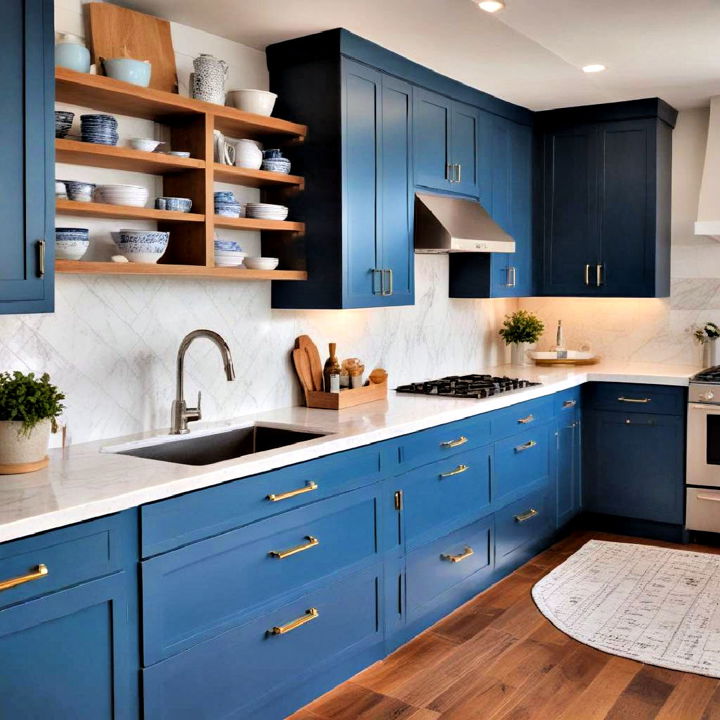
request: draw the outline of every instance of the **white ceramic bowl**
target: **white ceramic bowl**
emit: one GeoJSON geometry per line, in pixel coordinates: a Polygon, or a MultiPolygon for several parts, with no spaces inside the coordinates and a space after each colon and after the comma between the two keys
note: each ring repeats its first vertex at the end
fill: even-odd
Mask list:
{"type": "Polygon", "coordinates": [[[230,90],[226,96],[226,103],[232,107],[248,112],[265,116],[270,116],[277,98],[277,95],[268,91],[254,89],[230,90]]]}
{"type": "Polygon", "coordinates": [[[279,258],[263,257],[246,257],[243,262],[246,268],[260,270],[273,270],[279,265],[279,258]]]}
{"type": "Polygon", "coordinates": [[[169,239],[170,232],[150,231],[131,229],[122,229],[111,234],[119,251],[132,263],[155,264],[166,251],[169,239]]]}
{"type": "Polygon", "coordinates": [[[143,207],[146,205],[149,195],[148,189],[141,186],[121,185],[99,185],[96,189],[96,199],[97,201],[115,205],[124,205],[136,207],[143,207]]]}
{"type": "Polygon", "coordinates": [[[164,142],[148,138],[132,138],[127,141],[131,148],[143,151],[152,152],[159,146],[164,144],[164,142]]]}
{"type": "Polygon", "coordinates": [[[56,240],[55,245],[56,259],[77,260],[81,259],[88,249],[89,247],[89,240],[56,240]]]}

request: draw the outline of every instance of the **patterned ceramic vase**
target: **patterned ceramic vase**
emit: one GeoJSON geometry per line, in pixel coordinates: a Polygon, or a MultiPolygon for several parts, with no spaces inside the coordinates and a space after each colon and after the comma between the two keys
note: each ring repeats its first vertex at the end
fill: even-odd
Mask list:
{"type": "Polygon", "coordinates": [[[223,105],[225,104],[225,86],[228,70],[228,63],[208,54],[202,54],[193,60],[194,72],[191,78],[192,94],[194,98],[207,102],[223,105]]]}

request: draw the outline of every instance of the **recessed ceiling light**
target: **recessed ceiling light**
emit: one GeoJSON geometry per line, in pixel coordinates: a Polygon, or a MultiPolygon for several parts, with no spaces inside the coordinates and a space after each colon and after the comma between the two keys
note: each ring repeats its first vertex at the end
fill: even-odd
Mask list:
{"type": "Polygon", "coordinates": [[[599,64],[590,64],[582,67],[583,72],[588,73],[594,73],[601,72],[606,70],[606,66],[599,64]]]}
{"type": "Polygon", "coordinates": [[[483,10],[489,13],[494,13],[499,11],[505,8],[505,4],[504,0],[478,0],[478,7],[483,10]]]}

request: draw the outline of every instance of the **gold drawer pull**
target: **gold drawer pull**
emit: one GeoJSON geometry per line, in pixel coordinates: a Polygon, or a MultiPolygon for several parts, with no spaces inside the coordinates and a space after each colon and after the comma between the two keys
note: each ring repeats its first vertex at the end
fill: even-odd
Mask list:
{"type": "Polygon", "coordinates": [[[514,516],[515,521],[519,523],[525,522],[538,515],[539,511],[531,507],[527,512],[514,516]]]}
{"type": "Polygon", "coordinates": [[[441,447],[450,448],[454,448],[463,445],[468,442],[468,438],[461,435],[460,437],[454,440],[450,441],[446,441],[441,443],[441,447]]]}
{"type": "Polygon", "coordinates": [[[303,616],[281,626],[275,626],[267,633],[273,635],[281,635],[290,632],[319,617],[319,611],[315,608],[309,608],[303,616]]]}
{"type": "Polygon", "coordinates": [[[446,560],[452,563],[457,563],[462,561],[472,556],[474,552],[470,546],[466,546],[464,552],[458,555],[442,554],[440,559],[446,560]]]}
{"type": "Polygon", "coordinates": [[[646,404],[651,402],[651,398],[628,398],[621,396],[616,399],[621,402],[632,403],[646,404]]]}
{"type": "Polygon", "coordinates": [[[570,408],[576,406],[577,403],[576,400],[565,400],[563,403],[563,407],[566,408],[570,408]]]}
{"type": "Polygon", "coordinates": [[[288,557],[307,550],[320,544],[319,541],[315,536],[305,536],[308,542],[282,551],[269,551],[269,556],[281,559],[288,557]]]}
{"type": "Polygon", "coordinates": [[[527,424],[533,422],[535,419],[532,413],[526,416],[526,417],[518,419],[517,422],[520,424],[527,424]]]}
{"type": "Polygon", "coordinates": [[[518,453],[522,452],[536,446],[538,442],[531,440],[527,442],[514,448],[515,452],[518,453]]]}
{"type": "Polygon", "coordinates": [[[318,485],[313,481],[308,481],[304,487],[293,490],[283,493],[267,495],[267,501],[276,502],[291,498],[306,493],[311,492],[318,489],[318,485]]]}
{"type": "Polygon", "coordinates": [[[463,473],[470,469],[468,465],[460,464],[453,470],[445,473],[441,473],[440,476],[441,478],[445,478],[463,473]]]}
{"type": "Polygon", "coordinates": [[[38,564],[34,571],[23,576],[9,579],[4,581],[0,581],[0,591],[4,591],[23,584],[29,582],[39,579],[49,574],[49,570],[45,564],[38,564]]]}

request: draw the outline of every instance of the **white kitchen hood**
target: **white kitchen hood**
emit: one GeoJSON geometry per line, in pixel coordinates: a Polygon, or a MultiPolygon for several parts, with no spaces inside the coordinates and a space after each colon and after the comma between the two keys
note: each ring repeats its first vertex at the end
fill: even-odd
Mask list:
{"type": "Polygon", "coordinates": [[[695,234],[709,236],[716,240],[720,241],[720,95],[711,99],[708,135],[698,209],[697,221],[694,227],[695,234]]]}
{"type": "Polygon", "coordinates": [[[486,252],[515,253],[515,241],[490,216],[479,201],[426,193],[415,193],[415,222],[414,237],[415,253],[486,252]]]}

